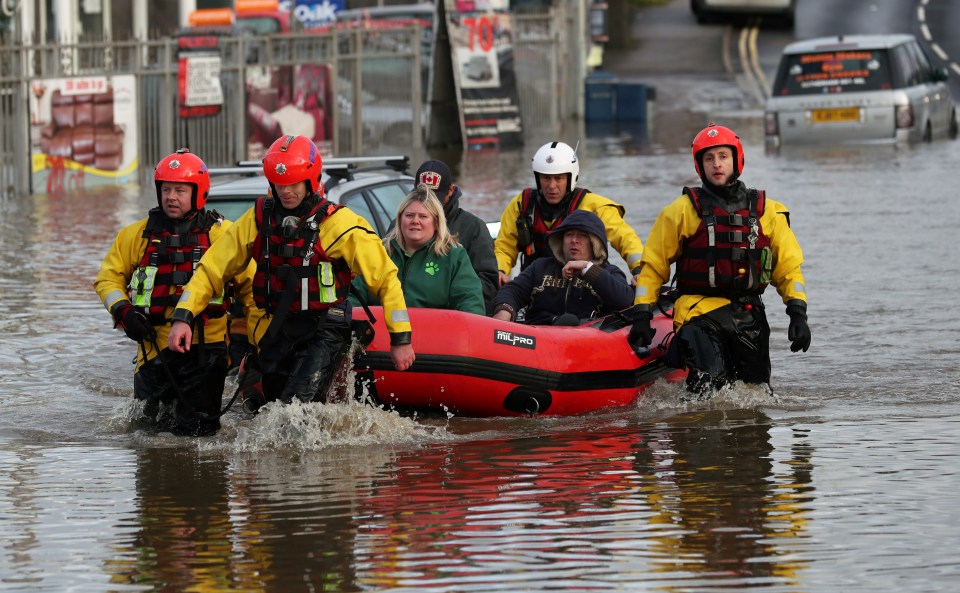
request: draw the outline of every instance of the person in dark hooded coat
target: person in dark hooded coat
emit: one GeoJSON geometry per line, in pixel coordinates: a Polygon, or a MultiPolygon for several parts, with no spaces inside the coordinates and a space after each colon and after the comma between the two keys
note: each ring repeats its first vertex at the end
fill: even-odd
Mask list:
{"type": "Polygon", "coordinates": [[[634,292],[623,271],[608,261],[605,224],[595,213],[585,210],[576,210],[568,215],[548,237],[547,243],[554,257],[540,257],[499,290],[493,302],[495,318],[507,321],[516,321],[518,312],[526,307],[524,322],[535,325],[573,325],[629,307],[632,303],[634,292]]]}

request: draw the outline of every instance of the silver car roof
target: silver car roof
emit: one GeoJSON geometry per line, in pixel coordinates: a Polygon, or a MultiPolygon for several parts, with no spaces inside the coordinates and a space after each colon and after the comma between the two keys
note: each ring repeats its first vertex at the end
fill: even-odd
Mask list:
{"type": "Polygon", "coordinates": [[[783,54],[798,54],[833,50],[874,49],[887,49],[915,40],[915,36],[908,34],[889,34],[885,35],[851,35],[822,37],[799,41],[787,45],[783,50],[783,54]]]}
{"type": "MultiPolygon", "coordinates": [[[[325,186],[331,186],[335,196],[356,186],[371,185],[400,178],[413,179],[407,172],[409,160],[404,156],[387,156],[383,157],[350,157],[325,159],[321,179],[325,186]],[[336,176],[336,183],[330,182],[336,176]]],[[[261,161],[244,161],[233,167],[211,168],[210,173],[212,182],[208,197],[213,202],[219,198],[233,199],[239,196],[265,196],[270,188],[262,170],[261,161]]]]}

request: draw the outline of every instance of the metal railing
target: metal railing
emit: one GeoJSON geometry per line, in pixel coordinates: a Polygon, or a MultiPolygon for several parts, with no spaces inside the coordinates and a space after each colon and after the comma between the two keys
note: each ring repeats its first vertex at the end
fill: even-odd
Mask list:
{"type": "MultiPolygon", "coordinates": [[[[297,74],[305,68],[325,71],[330,89],[299,89],[325,94],[321,107],[327,121],[320,150],[337,156],[356,155],[409,154],[423,149],[425,106],[421,93],[427,74],[422,65],[422,29],[413,26],[393,29],[352,29],[256,37],[248,35],[218,37],[224,103],[216,115],[193,119],[181,118],[178,103],[178,46],[175,38],[140,41],[111,41],[64,44],[6,44],[0,48],[0,193],[20,193],[45,189],[32,187],[31,155],[39,152],[40,123],[30,122],[48,81],[78,77],[133,76],[136,82],[136,149],[140,183],[149,182],[153,164],[180,146],[192,146],[210,167],[229,166],[241,160],[260,158],[265,147],[255,139],[257,125],[275,124],[268,109],[251,108],[251,96],[298,84],[297,74]]],[[[573,77],[564,58],[568,44],[560,43],[562,13],[515,14],[514,60],[524,130],[555,130],[561,121],[577,109],[563,90],[573,77]]],[[[292,95],[299,90],[287,88],[292,95]]]]}

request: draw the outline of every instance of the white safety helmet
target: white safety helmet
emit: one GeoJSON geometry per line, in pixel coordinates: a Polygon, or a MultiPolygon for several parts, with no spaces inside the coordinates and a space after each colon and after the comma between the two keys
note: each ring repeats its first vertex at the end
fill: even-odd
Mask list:
{"type": "Polygon", "coordinates": [[[538,189],[541,187],[538,173],[551,175],[564,174],[569,174],[567,192],[572,191],[576,186],[579,173],[579,162],[575,151],[566,143],[555,141],[543,145],[534,155],[532,159],[532,169],[534,173],[538,189]]]}

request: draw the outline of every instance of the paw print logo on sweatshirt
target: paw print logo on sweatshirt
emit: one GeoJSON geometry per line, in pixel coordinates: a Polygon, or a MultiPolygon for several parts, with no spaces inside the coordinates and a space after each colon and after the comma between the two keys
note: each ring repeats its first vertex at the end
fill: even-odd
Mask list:
{"type": "Polygon", "coordinates": [[[439,267],[437,263],[433,262],[427,262],[425,266],[425,272],[432,276],[436,275],[439,271],[439,267]]]}

